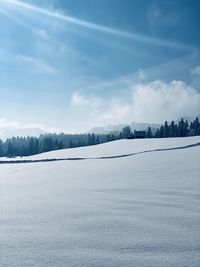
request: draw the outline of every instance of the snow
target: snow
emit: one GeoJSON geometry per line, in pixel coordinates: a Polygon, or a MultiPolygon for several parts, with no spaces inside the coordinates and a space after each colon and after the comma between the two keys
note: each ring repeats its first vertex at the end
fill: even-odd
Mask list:
{"type": "MultiPolygon", "coordinates": [[[[200,266],[200,163],[199,159],[200,151],[200,145],[178,150],[158,151],[120,158],[106,159],[95,159],[17,164],[0,164],[0,236],[1,266],[129,266],[194,266],[200,266]]],[[[55,151],[30,157],[31,159],[73,157],[94,157],[119,155],[164,148],[169,148],[190,145],[200,142],[200,137],[187,138],[130,140],[122,140],[95,146],[66,150],[55,151]]]]}
{"type": "MultiPolygon", "coordinates": [[[[25,157],[16,157],[15,160],[35,160],[48,159],[69,158],[80,158],[80,157],[84,158],[107,157],[117,156],[120,155],[124,155],[146,151],[160,149],[165,149],[185,146],[193,144],[200,142],[200,136],[194,136],[196,137],[170,138],[148,139],[127,139],[119,140],[112,142],[91,146],[77,148],[57,150],[39,154],[37,155],[25,157]]],[[[9,158],[1,157],[0,160],[14,160],[13,158],[9,158]]]]}

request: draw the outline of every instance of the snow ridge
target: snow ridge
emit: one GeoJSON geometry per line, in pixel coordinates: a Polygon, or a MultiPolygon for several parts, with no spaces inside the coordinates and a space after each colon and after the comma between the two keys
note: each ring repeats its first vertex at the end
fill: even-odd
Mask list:
{"type": "Polygon", "coordinates": [[[77,157],[59,158],[41,159],[22,160],[0,160],[0,164],[11,164],[26,163],[30,163],[49,162],[62,161],[71,160],[86,160],[91,159],[95,160],[104,159],[113,159],[127,157],[131,156],[135,156],[139,154],[149,153],[156,152],[168,151],[172,150],[176,150],[185,149],[193,147],[200,146],[200,142],[198,142],[193,144],[182,146],[170,148],[154,149],[137,152],[133,153],[118,155],[109,156],[95,157],[77,157]]]}

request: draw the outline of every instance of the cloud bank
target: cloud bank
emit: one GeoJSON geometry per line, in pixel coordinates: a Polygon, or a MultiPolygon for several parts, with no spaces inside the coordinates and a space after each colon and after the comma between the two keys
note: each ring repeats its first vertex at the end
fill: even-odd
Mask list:
{"type": "Polygon", "coordinates": [[[53,128],[47,127],[47,126],[42,124],[34,123],[23,124],[17,121],[11,121],[4,118],[0,117],[0,139],[6,140],[4,139],[15,136],[39,136],[40,134],[47,133],[59,133],[64,131],[63,129],[53,128]]]}
{"type": "Polygon", "coordinates": [[[73,94],[71,98],[69,112],[67,128],[60,129],[48,127],[45,125],[33,123],[23,124],[17,121],[9,121],[4,118],[0,118],[0,138],[6,139],[4,138],[16,135],[37,135],[46,132],[72,132],[84,132],[94,127],[111,125],[128,124],[134,122],[162,123],[166,120],[170,121],[178,119],[185,116],[194,117],[200,113],[200,93],[192,87],[181,81],[172,80],[169,84],[159,80],[147,83],[140,83],[131,86],[126,91],[122,90],[121,95],[104,98],[94,94],[85,94],[77,92],[73,94]]]}
{"type": "Polygon", "coordinates": [[[175,80],[170,83],[165,83],[159,80],[148,83],[141,83],[131,87],[128,92],[120,97],[112,97],[106,100],[101,97],[99,97],[92,95],[85,95],[78,93],[73,93],[71,101],[72,107],[84,117],[86,116],[90,120],[92,125],[101,125],[125,123],[129,123],[133,121],[140,122],[162,123],[166,120],[173,120],[185,116],[194,116],[198,114],[200,109],[200,93],[192,87],[181,81],[177,81],[175,80]]]}

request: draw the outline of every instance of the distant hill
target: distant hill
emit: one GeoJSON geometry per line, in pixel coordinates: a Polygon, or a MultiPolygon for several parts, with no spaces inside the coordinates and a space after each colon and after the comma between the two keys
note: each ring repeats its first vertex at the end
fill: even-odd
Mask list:
{"type": "Polygon", "coordinates": [[[105,134],[114,133],[112,134],[119,133],[122,129],[122,128],[128,125],[130,126],[132,131],[137,130],[146,130],[150,126],[153,132],[160,127],[161,124],[152,123],[134,122],[133,122],[129,124],[110,125],[103,127],[95,127],[89,130],[88,133],[101,134],[105,134]]]}
{"type": "Polygon", "coordinates": [[[5,127],[1,128],[0,126],[0,139],[6,140],[4,139],[18,136],[33,136],[37,137],[41,134],[45,134],[46,132],[43,130],[39,128],[21,128],[9,127],[5,127]]]}
{"type": "MultiPolygon", "coordinates": [[[[137,130],[145,130],[149,127],[151,127],[152,133],[155,133],[158,128],[160,128],[161,124],[155,123],[136,122],[131,122],[133,123],[127,124],[110,125],[103,127],[95,127],[89,130],[88,133],[101,134],[118,134],[122,129],[124,127],[128,125],[130,126],[132,131],[137,130]]],[[[194,121],[197,116],[200,119],[200,114],[198,114],[195,116],[183,116],[183,119],[188,121],[189,125],[192,121],[194,121]]],[[[175,120],[175,124],[179,122],[181,118],[177,118],[179,119],[175,120]]]]}
{"type": "MultiPolygon", "coordinates": [[[[130,126],[132,131],[137,130],[146,130],[150,126],[153,134],[156,132],[156,129],[160,128],[161,124],[155,123],[135,122],[131,122],[133,123],[127,124],[110,125],[103,127],[105,126],[99,127],[95,127],[89,130],[87,133],[102,134],[114,134],[118,135],[122,128],[128,125],[130,126]]],[[[47,133],[47,132],[40,128],[20,128],[12,127],[8,126],[10,127],[0,127],[0,139],[5,140],[6,138],[17,137],[15,136],[20,136],[24,137],[31,136],[39,137],[40,134],[44,134],[47,133]]],[[[183,119],[188,121],[189,125],[191,123],[190,122],[194,121],[197,116],[200,120],[200,114],[199,114],[195,116],[184,116],[183,119]]],[[[181,118],[180,118],[176,120],[175,119],[175,123],[179,122],[181,118]]]]}
{"type": "MultiPolygon", "coordinates": [[[[197,118],[195,117],[198,117],[200,120],[200,114],[195,115],[197,116],[187,116],[182,117],[183,119],[188,121],[189,124],[197,118]]],[[[179,122],[181,118],[180,118],[176,120],[175,119],[175,123],[178,123],[179,122]]]]}

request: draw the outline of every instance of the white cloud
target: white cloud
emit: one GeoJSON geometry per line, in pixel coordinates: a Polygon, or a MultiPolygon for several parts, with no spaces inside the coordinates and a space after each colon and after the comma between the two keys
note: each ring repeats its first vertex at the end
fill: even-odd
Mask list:
{"type": "Polygon", "coordinates": [[[39,128],[43,130],[44,130],[45,127],[43,125],[39,124],[29,123],[31,124],[24,124],[24,125],[20,123],[17,121],[9,121],[4,118],[0,118],[0,128],[3,129],[8,128],[23,129],[29,128],[31,129],[35,128],[39,128]]]}
{"type": "Polygon", "coordinates": [[[0,128],[6,128],[10,127],[17,128],[19,127],[19,123],[15,121],[8,121],[4,118],[0,118],[0,128]]]}
{"type": "Polygon", "coordinates": [[[193,88],[181,81],[175,81],[175,80],[170,83],[165,83],[161,81],[156,81],[143,84],[141,83],[131,87],[126,94],[120,97],[112,97],[106,100],[100,97],[88,95],[74,94],[72,97],[72,103],[74,108],[81,107],[85,111],[81,110],[83,116],[87,116],[87,120],[90,120],[90,125],[94,126],[111,124],[128,123],[133,121],[142,122],[163,122],[166,120],[173,120],[181,117],[182,116],[193,116],[199,114],[200,102],[200,93],[193,88]]]}
{"type": "Polygon", "coordinates": [[[43,133],[59,133],[64,132],[64,130],[59,128],[52,128],[42,124],[34,123],[24,123],[26,124],[21,123],[18,121],[11,121],[4,118],[0,118],[0,137],[1,139],[5,139],[9,137],[16,136],[38,136],[43,133]]]}
{"type": "Polygon", "coordinates": [[[199,112],[200,102],[200,93],[191,87],[187,85],[181,81],[172,81],[171,83],[167,84],[160,81],[157,81],[144,85],[141,84],[136,86],[133,91],[132,100],[132,109],[134,117],[139,121],[143,121],[160,122],[164,121],[165,119],[170,120],[178,118],[182,116],[188,115],[190,116],[195,115],[199,112]]]}
{"type": "Polygon", "coordinates": [[[82,94],[78,93],[74,93],[72,96],[71,103],[72,106],[86,109],[91,110],[93,111],[91,112],[97,112],[101,109],[103,102],[104,101],[100,98],[95,96],[89,95],[86,96],[82,94]]]}
{"type": "Polygon", "coordinates": [[[129,123],[133,121],[140,122],[162,122],[177,119],[183,116],[195,116],[199,114],[200,102],[200,93],[192,87],[181,81],[175,81],[175,80],[169,83],[165,83],[161,81],[156,81],[148,83],[139,83],[128,88],[125,95],[123,91],[121,96],[115,96],[104,98],[93,94],[73,93],[71,100],[71,106],[68,111],[70,116],[65,118],[68,120],[68,129],[59,129],[51,128],[43,124],[31,123],[24,124],[17,121],[10,121],[0,117],[0,138],[5,138],[6,136],[19,135],[35,135],[38,131],[34,130],[39,130],[47,132],[68,132],[70,128],[73,133],[77,131],[82,132],[96,126],[104,126],[111,124],[129,123]]]}

